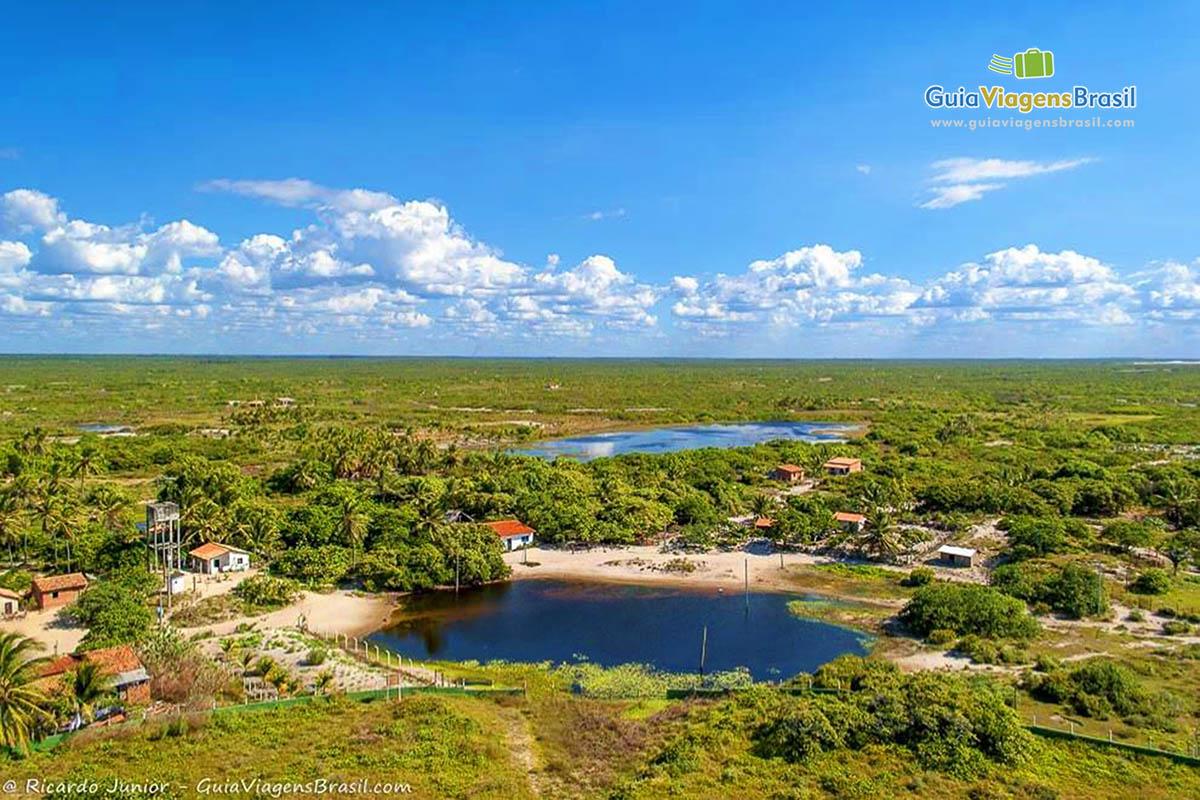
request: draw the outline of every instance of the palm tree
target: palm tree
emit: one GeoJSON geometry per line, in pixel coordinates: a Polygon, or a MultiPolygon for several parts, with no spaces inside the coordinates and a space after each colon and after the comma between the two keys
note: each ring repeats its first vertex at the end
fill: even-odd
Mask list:
{"type": "Polygon", "coordinates": [[[862,547],[869,553],[880,555],[892,556],[899,552],[900,547],[895,526],[890,516],[881,509],[875,509],[874,513],[868,519],[862,539],[862,547]]]}
{"type": "Polygon", "coordinates": [[[40,676],[40,669],[47,659],[33,655],[42,647],[37,641],[13,632],[0,633],[0,744],[20,752],[27,752],[32,735],[38,724],[46,715],[43,707],[47,699],[33,685],[40,676]]]}
{"type": "Polygon", "coordinates": [[[46,453],[47,447],[48,435],[44,429],[40,427],[34,427],[23,435],[19,446],[22,451],[30,455],[40,456],[46,453]]]}
{"type": "Polygon", "coordinates": [[[55,544],[55,557],[57,562],[58,543],[61,539],[65,544],[67,559],[67,571],[71,571],[72,559],[72,543],[74,539],[77,509],[71,501],[64,497],[51,497],[43,518],[43,529],[51,537],[55,544]]]}
{"type": "Polygon", "coordinates": [[[756,494],[751,498],[749,506],[752,513],[757,517],[768,517],[769,513],[772,509],[772,502],[765,494],[756,494]]]}
{"type": "Polygon", "coordinates": [[[1172,524],[1181,525],[1187,516],[1190,508],[1200,502],[1193,484],[1182,484],[1173,478],[1168,478],[1161,483],[1154,499],[1164,507],[1164,515],[1172,524]]]}
{"type": "Polygon", "coordinates": [[[76,713],[76,718],[80,724],[86,724],[92,721],[97,702],[112,695],[112,679],[104,673],[102,668],[94,662],[85,660],[65,678],[76,713]]]}
{"type": "Polygon", "coordinates": [[[42,484],[44,493],[51,496],[58,496],[66,491],[69,468],[65,461],[60,457],[55,457],[49,463],[42,478],[42,484]]]}
{"type": "Polygon", "coordinates": [[[334,681],[334,674],[328,670],[324,670],[316,676],[313,687],[315,694],[320,695],[327,694],[334,681]]]}
{"type": "Polygon", "coordinates": [[[350,545],[352,565],[356,563],[358,548],[367,529],[369,519],[361,509],[361,505],[357,497],[348,494],[341,502],[339,523],[344,537],[350,545]]]}
{"type": "Polygon", "coordinates": [[[122,526],[122,522],[126,513],[132,504],[130,498],[123,492],[113,486],[103,485],[94,488],[87,499],[90,507],[89,516],[92,520],[103,525],[105,529],[111,533],[117,532],[122,526]]]}
{"type": "Polygon", "coordinates": [[[190,541],[195,540],[202,542],[216,541],[219,537],[219,533],[226,528],[225,512],[223,508],[207,497],[201,497],[189,503],[182,514],[182,519],[185,537],[190,541]]]}
{"type": "MultiPolygon", "coordinates": [[[[15,494],[10,491],[2,491],[0,495],[0,539],[8,548],[10,564],[14,563],[14,545],[21,541],[25,528],[24,512],[15,494]]],[[[22,553],[24,559],[25,555],[24,549],[22,553]]]]}
{"type": "Polygon", "coordinates": [[[285,696],[291,680],[289,672],[283,667],[275,663],[263,677],[264,681],[272,685],[276,690],[280,697],[285,696]]]}
{"type": "Polygon", "coordinates": [[[75,457],[71,470],[73,476],[79,479],[79,490],[82,494],[85,478],[97,474],[102,470],[102,455],[95,445],[89,443],[81,446],[75,457]]]}

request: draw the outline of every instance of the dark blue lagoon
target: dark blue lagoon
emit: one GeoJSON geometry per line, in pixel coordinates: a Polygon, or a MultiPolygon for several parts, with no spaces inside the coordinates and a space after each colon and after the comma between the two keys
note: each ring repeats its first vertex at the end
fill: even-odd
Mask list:
{"type": "Polygon", "coordinates": [[[774,593],[750,593],[748,607],[744,593],[710,588],[666,587],[546,580],[522,580],[465,590],[456,598],[452,591],[411,597],[389,626],[370,638],[408,657],[453,660],[487,660],[572,662],[582,656],[604,666],[633,662],[650,664],[667,671],[697,672],[703,628],[708,626],[706,672],[746,667],[757,680],[779,680],[816,667],[844,653],[865,654],[866,637],[847,629],[793,616],[786,605],[797,596],[774,593]]]}
{"type": "Polygon", "coordinates": [[[631,453],[649,453],[656,454],[707,447],[731,448],[748,446],[776,439],[792,439],[811,442],[843,442],[845,433],[852,427],[833,423],[792,422],[778,421],[686,426],[668,426],[649,429],[593,434],[544,441],[513,451],[522,454],[550,458],[564,456],[585,460],[631,453]]]}

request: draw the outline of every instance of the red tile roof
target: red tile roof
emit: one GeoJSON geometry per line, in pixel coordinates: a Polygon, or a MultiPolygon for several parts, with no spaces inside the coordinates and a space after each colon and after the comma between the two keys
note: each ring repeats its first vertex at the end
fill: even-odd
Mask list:
{"type": "Polygon", "coordinates": [[[756,528],[769,528],[773,526],[775,521],[770,518],[764,517],[758,517],[754,523],[756,528]]]}
{"type": "Polygon", "coordinates": [[[790,464],[784,464],[778,466],[775,470],[792,474],[799,474],[803,473],[803,469],[798,466],[790,464]]]}
{"type": "Polygon", "coordinates": [[[123,645],[117,647],[64,655],[51,661],[42,668],[42,677],[48,677],[62,674],[72,670],[85,661],[97,664],[106,675],[115,675],[140,669],[144,666],[130,645],[123,645]]]}
{"type": "Polygon", "coordinates": [[[231,548],[225,546],[214,542],[209,542],[189,551],[189,555],[201,559],[209,559],[216,558],[231,552],[231,548]]]}
{"type": "Polygon", "coordinates": [[[0,587],[0,597],[4,597],[17,600],[21,600],[22,596],[16,592],[0,587]]]}
{"type": "Polygon", "coordinates": [[[836,512],[834,515],[835,520],[839,522],[851,522],[856,523],[866,521],[865,515],[857,513],[847,512],[836,512]]]}
{"type": "Polygon", "coordinates": [[[44,594],[56,591],[69,590],[81,590],[86,588],[88,584],[86,577],[81,573],[70,573],[68,574],[40,577],[33,580],[33,587],[39,592],[44,594]]]}
{"type": "Polygon", "coordinates": [[[536,533],[533,529],[516,519],[503,520],[484,522],[483,524],[491,528],[502,538],[507,538],[536,533]]]}
{"type": "Polygon", "coordinates": [[[851,467],[857,465],[861,465],[861,460],[857,458],[845,457],[834,457],[825,462],[824,467],[828,468],[832,467],[839,468],[851,467]]]}

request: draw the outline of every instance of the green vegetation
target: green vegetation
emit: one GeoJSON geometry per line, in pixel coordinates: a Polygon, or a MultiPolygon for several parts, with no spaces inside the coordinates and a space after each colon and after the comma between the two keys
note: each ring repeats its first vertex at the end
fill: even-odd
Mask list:
{"type": "Polygon", "coordinates": [[[1026,639],[1038,632],[1038,624],[1027,612],[1024,604],[989,587],[972,584],[942,582],[920,587],[901,613],[900,618],[912,631],[922,636],[928,636],[934,631],[952,631],[959,635],[972,634],[985,637],[1026,639]]]}
{"type": "Polygon", "coordinates": [[[148,593],[126,583],[115,581],[107,581],[89,587],[65,613],[80,625],[88,629],[80,648],[84,650],[104,648],[126,643],[140,642],[149,634],[154,617],[147,605],[148,593]]]}
{"type": "Polygon", "coordinates": [[[21,752],[26,751],[42,723],[45,698],[33,684],[38,676],[40,667],[45,663],[45,657],[35,655],[40,646],[33,640],[11,632],[2,632],[0,636],[0,745],[21,752]]]}
{"type": "Polygon", "coordinates": [[[1170,591],[1172,583],[1170,574],[1164,570],[1156,568],[1146,568],[1131,585],[1132,590],[1142,594],[1163,595],[1170,591]]]}
{"type": "Polygon", "coordinates": [[[1031,675],[1026,686],[1035,696],[1069,705],[1078,713],[1090,717],[1105,719],[1115,714],[1134,726],[1174,730],[1182,701],[1168,691],[1153,692],[1146,689],[1129,669],[1106,659],[1091,659],[1072,669],[1054,668],[1042,674],[1031,675]]]}
{"type": "MultiPolygon", "coordinates": [[[[333,695],[335,700],[267,714],[198,716],[79,735],[58,751],[3,766],[47,776],[119,774],[141,778],[165,764],[181,782],[209,769],[241,775],[252,765],[264,776],[400,772],[422,797],[709,797],[1168,797],[1200,794],[1192,769],[1025,736],[1005,704],[1016,675],[1030,689],[1022,708],[1084,726],[1100,721],[1127,737],[1150,731],[1182,749],[1200,726],[1200,660],[1188,639],[1200,617],[1200,369],[1134,368],[1125,363],[615,362],[497,360],[4,358],[0,371],[0,586],[24,593],[34,575],[79,569],[99,578],[63,616],[87,627],[83,649],[133,642],[152,676],[153,696],[193,710],[239,696],[241,676],[258,678],[283,695],[333,695]],[[739,547],[760,534],[782,548],[856,563],[781,565],[781,581],[840,600],[793,603],[795,613],[871,629],[884,656],[950,647],[974,661],[1012,667],[996,679],[900,674],[879,659],[837,662],[791,682],[795,696],[750,686],[745,675],[667,675],[643,666],[444,665],[449,674],[530,686],[527,701],[428,698],[398,707],[337,700],[336,654],[295,642],[309,666],[334,661],[308,683],[246,634],[219,657],[153,625],[160,584],[145,572],[145,550],[132,524],[153,498],[180,503],[187,545],[216,540],[249,550],[267,572],[221,597],[175,597],[175,622],[195,624],[283,607],[303,588],[417,591],[507,577],[500,541],[480,522],[514,516],[536,528],[543,545],[655,544],[676,552],[666,568],[685,581],[697,562],[683,553],[739,547]],[[857,429],[845,443],[772,442],[746,448],[551,462],[512,454],[510,448],[537,438],[648,425],[776,419],[852,423],[857,429]],[[922,562],[943,542],[977,547],[985,558],[951,582],[922,562]],[[834,454],[862,458],[864,472],[826,480],[820,466],[834,454]],[[770,477],[778,463],[798,464],[817,485],[787,488],[770,477]],[[727,698],[667,702],[667,689],[738,688],[727,698]],[[130,426],[130,436],[103,436],[77,427],[97,423],[130,426]],[[730,520],[747,514],[772,520],[754,532],[730,520]],[[866,515],[862,530],[833,520],[846,510],[866,515]],[[1112,622],[1111,601],[1133,608],[1112,622]],[[895,615],[921,643],[897,634],[895,615]],[[283,394],[297,399],[295,408],[272,405],[283,394]]],[[[1,646],[0,721],[13,747],[68,712],[86,716],[104,699],[104,684],[76,671],[71,690],[51,699],[29,694],[29,649],[5,660],[1,646]]]]}
{"type": "Polygon", "coordinates": [[[1074,619],[1078,619],[1103,613],[1109,606],[1108,594],[1098,573],[1078,563],[1070,562],[1060,567],[1048,562],[1020,562],[1001,566],[992,572],[991,585],[1008,595],[1035,605],[1042,605],[1074,619]]]}
{"type": "Polygon", "coordinates": [[[233,594],[250,606],[267,609],[283,607],[293,601],[299,594],[299,584],[293,580],[265,575],[255,575],[239,583],[233,590],[233,594]]]}

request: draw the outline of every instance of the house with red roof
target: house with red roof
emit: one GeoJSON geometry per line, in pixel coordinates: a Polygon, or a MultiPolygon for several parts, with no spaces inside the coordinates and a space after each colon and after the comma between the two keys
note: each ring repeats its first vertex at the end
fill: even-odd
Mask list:
{"type": "Polygon", "coordinates": [[[867,519],[865,515],[851,512],[835,512],[834,517],[835,521],[844,529],[856,532],[861,532],[866,525],[867,519]]]}
{"type": "Polygon", "coordinates": [[[481,523],[492,529],[500,538],[504,544],[507,551],[511,551],[531,545],[534,541],[535,530],[516,519],[506,519],[481,523]]]}
{"type": "Polygon", "coordinates": [[[775,480],[790,484],[799,482],[804,478],[804,471],[800,466],[789,464],[781,464],[775,468],[771,476],[775,480]]]}
{"type": "Polygon", "coordinates": [[[40,577],[32,579],[31,596],[39,609],[44,610],[65,605],[75,601],[78,597],[88,586],[88,579],[81,573],[75,573],[40,577]]]}
{"type": "Polygon", "coordinates": [[[203,574],[216,574],[230,572],[240,572],[250,568],[250,554],[246,551],[216,542],[207,542],[193,549],[188,554],[191,559],[194,570],[203,574]]]}
{"type": "Polygon", "coordinates": [[[126,704],[140,705],[150,703],[150,677],[142,662],[130,645],[122,645],[116,647],[69,654],[53,659],[42,668],[40,677],[36,683],[45,691],[52,691],[60,685],[66,675],[85,662],[96,664],[104,675],[111,679],[113,692],[126,704]]]}
{"type": "Polygon", "coordinates": [[[829,475],[846,475],[864,470],[860,459],[848,457],[840,457],[831,458],[822,466],[829,475]]]}

